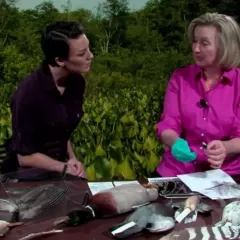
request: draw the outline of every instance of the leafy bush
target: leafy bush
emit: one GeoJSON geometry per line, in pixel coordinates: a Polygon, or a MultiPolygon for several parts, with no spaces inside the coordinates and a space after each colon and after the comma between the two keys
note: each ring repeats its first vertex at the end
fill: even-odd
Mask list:
{"type": "Polygon", "coordinates": [[[137,177],[149,176],[154,170],[159,163],[162,150],[162,146],[159,144],[155,134],[155,125],[159,118],[160,112],[160,95],[158,91],[148,88],[132,87],[134,88],[117,89],[109,88],[92,95],[86,99],[84,107],[85,114],[78,128],[73,135],[74,148],[76,153],[80,160],[83,160],[87,173],[89,179],[117,179],[121,178],[128,179],[134,179],[137,177]]]}

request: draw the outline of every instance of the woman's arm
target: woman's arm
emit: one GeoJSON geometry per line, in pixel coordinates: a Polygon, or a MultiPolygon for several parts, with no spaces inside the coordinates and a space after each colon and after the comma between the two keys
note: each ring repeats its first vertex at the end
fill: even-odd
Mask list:
{"type": "Polygon", "coordinates": [[[172,146],[179,137],[179,135],[173,130],[172,130],[166,129],[168,130],[164,130],[161,134],[161,139],[164,144],[169,147],[173,147],[172,146]]]}
{"type": "Polygon", "coordinates": [[[223,141],[224,147],[225,145],[226,153],[226,154],[231,156],[232,155],[236,155],[240,154],[240,138],[235,138],[233,139],[232,139],[228,141],[223,141]]]}
{"type": "Polygon", "coordinates": [[[75,158],[76,158],[76,156],[72,148],[72,146],[70,140],[69,140],[67,144],[67,148],[68,154],[70,159],[75,158]]]}
{"type": "Polygon", "coordinates": [[[44,169],[48,171],[51,171],[62,172],[64,168],[65,163],[55,160],[43,154],[39,153],[34,153],[34,154],[22,156],[23,155],[18,155],[18,157],[19,165],[23,167],[32,167],[44,169]]]}
{"type": "Polygon", "coordinates": [[[179,84],[178,71],[176,70],[172,75],[169,81],[165,96],[163,112],[161,120],[158,122],[157,127],[157,135],[160,140],[166,145],[170,148],[177,139],[178,139],[182,132],[181,119],[179,107],[179,84]]]}

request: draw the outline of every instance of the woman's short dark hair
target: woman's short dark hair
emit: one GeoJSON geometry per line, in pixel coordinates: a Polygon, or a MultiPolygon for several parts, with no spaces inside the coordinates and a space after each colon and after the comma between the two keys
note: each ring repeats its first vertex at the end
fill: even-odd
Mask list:
{"type": "Polygon", "coordinates": [[[79,23],[75,21],[56,21],[56,22],[47,26],[44,31],[41,38],[41,46],[45,59],[46,62],[52,66],[58,66],[55,60],[56,56],[63,59],[67,59],[69,54],[69,47],[68,40],[71,39],[77,39],[80,35],[84,34],[84,30],[82,25],[79,23]]]}

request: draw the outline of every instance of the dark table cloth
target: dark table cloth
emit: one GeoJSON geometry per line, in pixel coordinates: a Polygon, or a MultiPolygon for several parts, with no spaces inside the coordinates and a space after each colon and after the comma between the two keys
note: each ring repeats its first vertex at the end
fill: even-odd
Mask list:
{"type": "MultiPolygon", "coordinates": [[[[51,235],[34,238],[37,240],[76,240],[80,239],[93,240],[107,240],[114,239],[108,232],[108,228],[123,221],[128,214],[125,214],[120,216],[112,218],[91,221],[86,224],[73,227],[65,229],[63,233],[59,233],[51,235]]],[[[13,228],[4,238],[6,240],[16,240],[29,234],[35,232],[51,230],[54,219],[50,220],[43,220],[45,221],[36,220],[36,222],[30,222],[18,227],[13,228]]],[[[216,223],[221,220],[222,209],[220,201],[214,201],[207,199],[203,201],[205,201],[213,207],[213,210],[210,216],[203,216],[199,215],[198,220],[193,223],[185,224],[181,223],[176,225],[175,230],[179,229],[183,229],[187,227],[202,226],[211,225],[216,223]]],[[[63,207],[58,207],[59,212],[59,216],[70,209],[70,205],[77,199],[83,198],[85,192],[89,190],[87,182],[83,180],[74,180],[72,181],[64,181],[72,187],[72,192],[69,193],[69,202],[65,202],[63,207]]],[[[143,232],[130,237],[130,239],[140,240],[147,239],[152,240],[156,240],[163,236],[167,234],[167,232],[157,234],[149,233],[143,232]]],[[[31,183],[11,183],[4,186],[12,187],[33,186],[43,184],[43,182],[31,183]]],[[[165,199],[159,198],[159,202],[166,203],[172,200],[168,199],[165,199]]],[[[235,176],[234,180],[238,182],[240,181],[240,176],[235,176]]],[[[4,192],[3,187],[1,188],[0,195],[3,196],[4,192]]]]}

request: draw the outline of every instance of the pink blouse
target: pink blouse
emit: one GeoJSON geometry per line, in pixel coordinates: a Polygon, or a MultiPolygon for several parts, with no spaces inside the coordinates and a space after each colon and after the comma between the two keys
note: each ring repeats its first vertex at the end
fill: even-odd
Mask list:
{"type": "MultiPolygon", "coordinates": [[[[204,90],[202,73],[199,66],[194,64],[175,70],[170,79],[165,97],[164,108],[160,122],[157,125],[157,135],[159,139],[162,132],[167,129],[171,129],[175,131],[188,142],[191,150],[197,153],[196,161],[185,163],[177,161],[172,155],[170,149],[166,150],[163,155],[157,170],[160,175],[164,177],[209,170],[211,169],[204,150],[202,147],[202,141],[207,143],[213,140],[228,140],[233,138],[240,137],[240,73],[240,69],[236,68],[224,72],[221,81],[213,88],[207,92],[204,90]],[[208,107],[203,107],[200,100],[208,102],[208,107]]],[[[227,157],[224,162],[221,169],[231,175],[240,174],[240,156],[238,157],[227,157]]]]}

